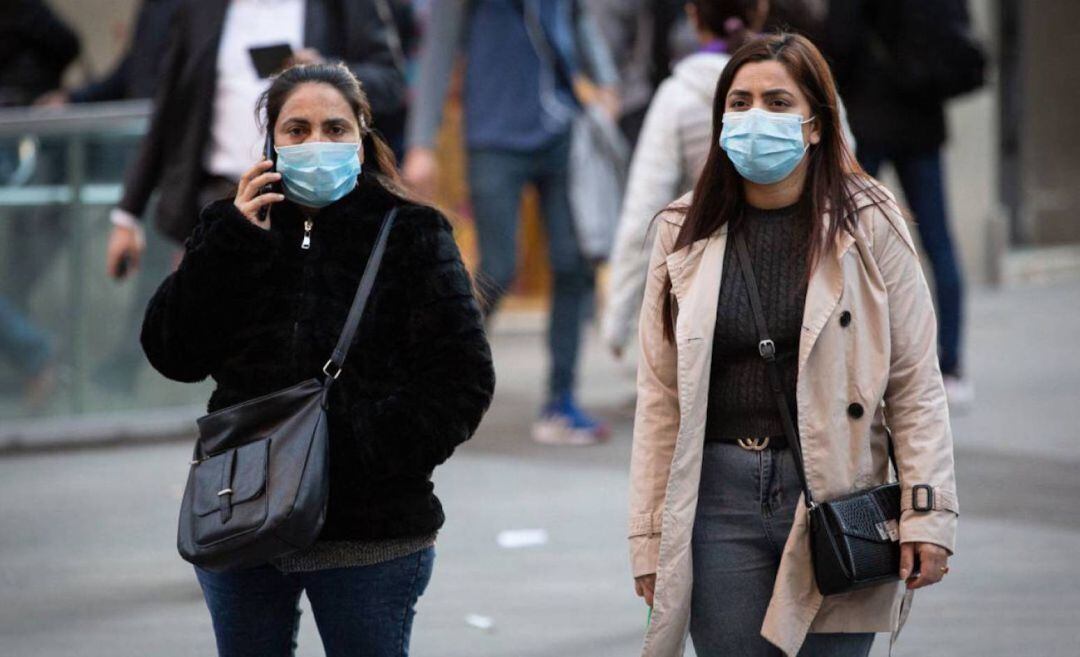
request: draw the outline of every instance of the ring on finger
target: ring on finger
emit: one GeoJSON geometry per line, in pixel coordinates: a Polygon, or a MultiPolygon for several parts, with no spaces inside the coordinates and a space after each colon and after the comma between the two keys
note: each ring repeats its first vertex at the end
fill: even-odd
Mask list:
{"type": "Polygon", "coordinates": [[[941,574],[943,575],[947,574],[951,571],[950,570],[949,566],[945,565],[947,566],[942,566],[940,569],[941,574]]]}

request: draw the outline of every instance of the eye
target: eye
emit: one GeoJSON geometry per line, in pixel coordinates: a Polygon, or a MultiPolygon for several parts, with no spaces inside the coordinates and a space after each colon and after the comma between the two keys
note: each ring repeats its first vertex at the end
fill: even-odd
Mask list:
{"type": "Polygon", "coordinates": [[[782,110],[791,107],[791,105],[788,101],[781,99],[773,99],[769,104],[770,107],[782,110]]]}
{"type": "Polygon", "coordinates": [[[728,107],[734,110],[743,109],[749,106],[747,104],[743,99],[737,99],[730,101],[728,107]]]}
{"type": "Polygon", "coordinates": [[[287,131],[288,136],[301,136],[303,133],[303,129],[297,126],[292,126],[287,131]]]}

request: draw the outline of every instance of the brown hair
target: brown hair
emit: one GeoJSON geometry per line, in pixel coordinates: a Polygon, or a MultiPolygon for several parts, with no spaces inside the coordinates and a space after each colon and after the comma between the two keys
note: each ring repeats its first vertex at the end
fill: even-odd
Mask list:
{"type": "MultiPolygon", "coordinates": [[[[742,179],[724,150],[719,146],[727,95],[737,73],[745,64],[766,61],[777,61],[785,67],[807,99],[820,131],[821,141],[808,149],[806,180],[798,202],[798,213],[809,225],[805,227],[809,236],[806,277],[826,249],[834,249],[840,231],[855,232],[856,208],[849,182],[871,193],[875,202],[884,202],[884,196],[871,190],[876,184],[861,168],[844,139],[838,110],[835,83],[829,67],[818,49],[805,37],[788,33],[779,33],[752,39],[735,52],[719,78],[713,102],[712,141],[709,153],[689,206],[671,208],[686,215],[673,247],[677,250],[715,233],[729,223],[732,233],[741,229],[746,205],[742,179]],[[830,220],[826,228],[820,220],[827,207],[830,220]]],[[[662,294],[665,322],[664,335],[667,340],[674,341],[669,280],[662,294]]]]}
{"type": "Polygon", "coordinates": [[[294,65],[275,76],[270,86],[260,97],[256,107],[257,118],[268,133],[274,129],[283,105],[299,86],[309,83],[327,84],[336,89],[344,98],[351,108],[360,127],[361,141],[366,157],[364,170],[389,192],[401,199],[416,203],[420,203],[407,192],[401,180],[393,151],[374,128],[371,106],[359,80],[343,63],[294,65]]]}

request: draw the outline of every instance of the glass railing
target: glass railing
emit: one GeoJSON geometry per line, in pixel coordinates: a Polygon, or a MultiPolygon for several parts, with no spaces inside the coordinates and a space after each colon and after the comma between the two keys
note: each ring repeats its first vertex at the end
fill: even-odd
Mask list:
{"type": "Polygon", "coordinates": [[[204,404],[209,384],[186,386],[165,380],[147,365],[139,344],[139,330],[146,301],[171,269],[177,247],[161,239],[153,229],[147,230],[148,246],[139,272],[120,283],[105,274],[105,249],[111,225],[107,216],[120,197],[122,176],[145,129],[150,106],[145,102],[122,102],[49,109],[9,109],[0,111],[0,436],[36,425],[64,426],[64,421],[95,418],[138,418],[147,422],[204,404]]]}

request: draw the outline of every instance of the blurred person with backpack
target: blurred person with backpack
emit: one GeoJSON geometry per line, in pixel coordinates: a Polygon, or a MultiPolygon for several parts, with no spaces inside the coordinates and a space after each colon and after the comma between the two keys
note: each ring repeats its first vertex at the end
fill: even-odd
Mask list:
{"type": "Polygon", "coordinates": [[[964,377],[961,356],[963,320],[963,279],[950,231],[941,151],[946,141],[945,104],[949,99],[978,89],[984,82],[986,59],[980,44],[972,37],[966,0],[942,0],[935,2],[913,0],[831,0],[826,24],[825,43],[838,83],[848,105],[850,121],[858,141],[857,157],[867,173],[876,176],[885,161],[892,164],[898,175],[907,203],[916,219],[921,241],[932,267],[938,314],[940,365],[952,408],[962,408],[973,401],[974,392],[970,381],[964,377]]]}

